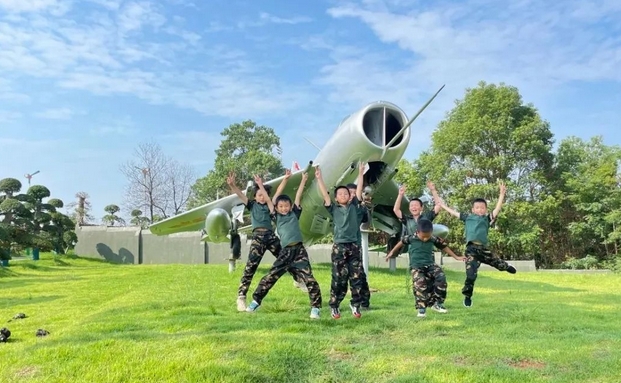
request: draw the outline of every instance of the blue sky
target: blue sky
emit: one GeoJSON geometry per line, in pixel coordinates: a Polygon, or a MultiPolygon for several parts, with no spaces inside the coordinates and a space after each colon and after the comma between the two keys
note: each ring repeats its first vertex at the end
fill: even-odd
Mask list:
{"type": "Polygon", "coordinates": [[[125,180],[118,167],[130,158],[137,144],[155,138],[169,155],[192,165],[199,176],[211,169],[221,132],[227,125],[247,119],[273,127],[282,139],[284,165],[312,160],[317,152],[302,136],[322,146],[344,116],[375,100],[393,101],[411,115],[444,83],[446,88],[416,122],[406,159],[413,159],[429,145],[431,132],[468,87],[474,87],[480,80],[517,86],[527,102],[533,102],[550,124],[557,141],[572,134],[584,138],[603,134],[606,144],[621,144],[621,3],[617,0],[515,1],[511,2],[483,0],[449,1],[381,0],[347,1],[318,0],[301,2],[285,0],[262,1],[116,0],[0,0],[0,145],[3,163],[0,178],[15,177],[27,183],[23,174],[39,170],[32,183],[48,185],[53,195],[69,203],[78,191],[90,193],[94,216],[101,218],[105,204],[123,204],[125,180]]]}

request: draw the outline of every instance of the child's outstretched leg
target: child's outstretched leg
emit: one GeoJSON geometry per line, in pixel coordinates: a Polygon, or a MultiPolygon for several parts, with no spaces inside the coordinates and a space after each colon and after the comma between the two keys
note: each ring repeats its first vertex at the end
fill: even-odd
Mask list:
{"type": "Polygon", "coordinates": [[[269,272],[260,281],[253,295],[253,300],[246,310],[248,312],[254,312],[261,305],[262,301],[281,276],[285,274],[289,269],[295,254],[289,251],[285,248],[281,252],[280,256],[277,258],[269,272]]]}
{"type": "Polygon", "coordinates": [[[424,269],[411,269],[412,282],[413,294],[415,298],[415,307],[418,313],[417,316],[422,318],[426,316],[426,312],[427,304],[430,298],[430,294],[428,288],[428,280],[424,269]]]}
{"type": "Polygon", "coordinates": [[[241,279],[238,291],[237,306],[238,311],[246,311],[246,296],[252,281],[254,275],[267,249],[266,244],[274,240],[270,237],[275,237],[274,233],[268,232],[255,233],[253,235],[247,262],[246,263],[241,279]]]}
{"type": "Polygon", "coordinates": [[[292,274],[294,274],[296,279],[302,281],[307,289],[309,297],[311,309],[310,319],[320,319],[320,309],[322,305],[322,300],[321,291],[318,283],[313,275],[311,266],[308,254],[304,246],[301,244],[293,247],[296,254],[293,262],[289,269],[292,274]]]}
{"type": "Polygon", "coordinates": [[[335,243],[332,248],[332,252],[331,256],[332,260],[332,274],[330,296],[329,305],[331,308],[331,317],[335,319],[340,319],[340,304],[346,295],[347,291],[349,275],[345,257],[347,250],[346,246],[343,244],[337,244],[335,243]]]}
{"type": "Polygon", "coordinates": [[[431,295],[429,304],[432,305],[432,309],[438,312],[443,313],[448,312],[444,306],[444,302],[446,298],[447,292],[447,284],[446,277],[441,267],[435,264],[431,266],[427,272],[428,278],[433,281],[433,289],[431,295]]]}
{"type": "MultiPolygon", "coordinates": [[[[282,247],[280,240],[276,235],[272,234],[268,239],[267,237],[266,249],[270,251],[274,256],[274,257],[278,258],[280,253],[281,253],[282,247]]],[[[306,292],[306,288],[302,280],[298,280],[296,276],[293,272],[289,271],[293,278],[294,286],[306,292]]]]}
{"type": "Polygon", "coordinates": [[[512,274],[516,273],[515,267],[503,260],[497,257],[488,249],[484,247],[479,250],[479,260],[483,263],[487,264],[501,271],[506,271],[512,274]]]}

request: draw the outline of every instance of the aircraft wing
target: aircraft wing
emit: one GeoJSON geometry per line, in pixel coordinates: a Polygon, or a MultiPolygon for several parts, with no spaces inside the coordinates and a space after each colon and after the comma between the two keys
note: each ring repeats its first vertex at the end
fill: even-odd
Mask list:
{"type": "MultiPolygon", "coordinates": [[[[204,228],[206,216],[211,211],[218,208],[222,209],[230,213],[234,207],[243,204],[241,200],[236,194],[232,194],[188,211],[152,224],[149,228],[152,233],[158,235],[167,235],[181,232],[198,231],[204,228]]],[[[302,177],[302,173],[309,170],[307,186],[314,177],[314,172],[309,172],[312,162],[305,168],[291,174],[283,193],[289,195],[293,200],[302,177]]],[[[285,176],[280,177],[263,183],[272,187],[271,194],[273,195],[285,176]]],[[[249,214],[245,210],[244,215],[249,214]]]]}

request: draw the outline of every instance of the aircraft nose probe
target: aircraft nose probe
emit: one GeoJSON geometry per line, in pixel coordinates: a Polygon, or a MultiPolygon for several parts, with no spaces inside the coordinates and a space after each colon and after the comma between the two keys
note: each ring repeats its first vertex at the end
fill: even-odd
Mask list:
{"type": "MultiPolygon", "coordinates": [[[[421,108],[408,122],[390,141],[389,143],[384,146],[382,154],[379,160],[383,159],[387,151],[405,131],[436,97],[443,89],[445,87],[445,83],[421,108]]],[[[384,124],[386,123],[386,119],[384,117],[384,124]]]]}

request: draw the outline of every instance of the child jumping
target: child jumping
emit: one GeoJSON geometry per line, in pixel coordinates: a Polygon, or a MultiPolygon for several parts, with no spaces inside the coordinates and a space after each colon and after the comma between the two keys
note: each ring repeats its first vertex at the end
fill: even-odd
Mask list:
{"type": "Polygon", "coordinates": [[[361,277],[364,273],[358,240],[358,233],[360,229],[359,206],[362,199],[363,177],[365,163],[360,162],[356,191],[356,196],[350,200],[350,193],[347,186],[341,185],[336,187],[335,192],[336,205],[332,202],[322,177],[319,167],[316,168],[315,175],[324,200],[324,205],[332,217],[334,233],[334,242],[331,255],[332,263],[332,275],[330,297],[331,316],[335,319],[340,319],[340,304],[346,296],[349,282],[351,293],[350,309],[354,318],[360,318],[361,291],[363,290],[363,281],[361,277]]]}
{"type": "Polygon", "coordinates": [[[464,299],[463,303],[465,307],[471,307],[474,285],[477,278],[477,273],[481,263],[487,264],[501,271],[506,271],[512,274],[516,273],[515,267],[494,255],[488,248],[488,234],[490,225],[496,220],[502,207],[506,191],[505,183],[499,183],[500,195],[496,206],[491,215],[488,213],[486,200],[481,198],[475,199],[472,204],[471,214],[464,213],[460,213],[446,206],[444,202],[440,200],[441,207],[454,216],[465,222],[466,250],[465,249],[466,263],[466,278],[462,292],[464,299]]]}
{"type": "Polygon", "coordinates": [[[269,184],[262,188],[257,185],[254,188],[254,200],[251,200],[237,187],[234,173],[230,173],[227,178],[227,182],[232,192],[237,195],[250,213],[252,228],[252,240],[247,262],[242,275],[238,291],[237,306],[238,311],[246,311],[246,295],[248,291],[255,273],[266,251],[269,250],[276,258],[280,252],[281,247],[279,238],[274,234],[270,211],[267,202],[269,199],[269,184]]]}
{"type": "MultiPolygon", "coordinates": [[[[294,275],[296,279],[304,281],[309,295],[311,308],[310,319],[319,319],[322,300],[319,284],[313,276],[308,254],[303,244],[303,238],[299,226],[299,220],[302,210],[300,203],[304,188],[308,175],[304,173],[293,204],[290,198],[286,195],[280,195],[280,191],[285,187],[279,188],[274,196],[274,201],[266,200],[273,218],[276,223],[280,238],[281,250],[271,269],[260,281],[253,295],[253,300],[245,311],[250,312],[256,311],[269,291],[283,274],[288,271],[294,275]]],[[[260,189],[264,191],[262,180],[256,175],[255,180],[260,189]]]]}
{"type": "Polygon", "coordinates": [[[418,312],[417,317],[426,317],[426,310],[429,306],[434,310],[440,313],[447,313],[444,303],[447,293],[447,284],[446,277],[441,267],[435,263],[433,251],[434,246],[439,249],[444,251],[456,260],[463,261],[465,257],[457,256],[446,244],[442,239],[432,235],[433,231],[433,225],[431,221],[426,219],[419,219],[416,231],[413,235],[406,235],[401,240],[386,256],[386,261],[397,255],[404,244],[408,244],[409,261],[409,265],[412,281],[416,308],[418,312]]]}
{"type": "MultiPolygon", "coordinates": [[[[362,284],[362,288],[360,292],[361,298],[360,306],[362,310],[370,310],[370,299],[371,295],[367,277],[363,267],[361,275],[362,284]]],[[[365,203],[359,203],[358,213],[359,221],[360,221],[357,233],[357,243],[359,248],[362,249],[361,240],[361,230],[360,226],[361,224],[369,222],[369,211],[365,203]]],[[[349,191],[350,197],[349,203],[356,197],[357,185],[355,184],[348,184],[347,187],[349,191]]]]}

